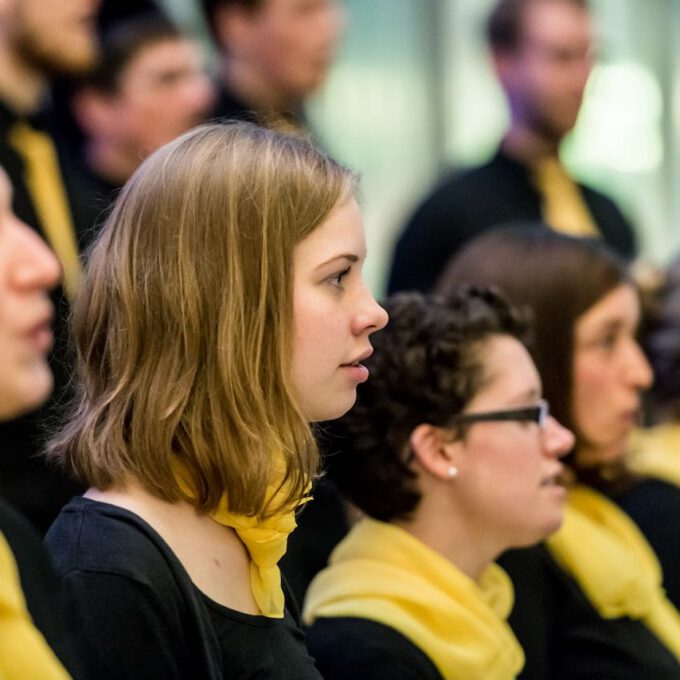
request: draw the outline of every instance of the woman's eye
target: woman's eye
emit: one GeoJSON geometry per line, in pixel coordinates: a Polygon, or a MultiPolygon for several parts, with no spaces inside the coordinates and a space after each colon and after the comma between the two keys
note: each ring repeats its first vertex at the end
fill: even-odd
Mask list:
{"type": "Polygon", "coordinates": [[[347,267],[347,268],[330,276],[328,280],[332,285],[338,288],[342,288],[342,283],[344,278],[350,271],[352,267],[347,267]]]}
{"type": "Polygon", "coordinates": [[[597,345],[606,350],[610,350],[614,348],[617,342],[617,334],[607,334],[599,339],[597,345]]]}

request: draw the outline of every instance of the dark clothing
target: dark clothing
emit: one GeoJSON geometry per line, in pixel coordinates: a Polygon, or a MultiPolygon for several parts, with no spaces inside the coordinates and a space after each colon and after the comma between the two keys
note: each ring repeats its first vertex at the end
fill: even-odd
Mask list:
{"type": "Polygon", "coordinates": [[[242,120],[257,123],[257,115],[250,106],[245,103],[223,84],[217,84],[218,89],[216,100],[213,111],[212,118],[222,120],[242,120]]]}
{"type": "Polygon", "coordinates": [[[69,628],[80,643],[80,662],[84,670],[75,676],[76,680],[140,680],[157,679],[216,680],[258,678],[300,680],[321,680],[303,644],[303,634],[288,610],[283,620],[250,615],[229,609],[211,600],[197,589],[174,554],[160,536],[137,515],[115,506],[79,497],[66,506],[48,533],[46,543],[61,581],[62,609],[69,628]]]}
{"type": "Polygon", "coordinates": [[[8,504],[0,499],[0,531],[9,545],[18,569],[21,587],[28,611],[35,626],[66,668],[73,672],[74,668],[73,661],[75,657],[65,638],[58,607],[58,583],[52,565],[42,544],[40,537],[30,523],[8,504]]]}
{"type": "MultiPolygon", "coordinates": [[[[388,286],[389,293],[404,290],[428,291],[434,286],[450,258],[463,244],[491,228],[513,222],[524,221],[541,222],[541,196],[532,181],[529,169],[500,150],[493,159],[485,165],[447,179],[434,191],[416,211],[400,237],[395,250],[388,286]]],[[[626,258],[632,258],[636,251],[635,235],[631,226],[615,204],[601,193],[579,184],[585,202],[605,241],[626,258]]]]}
{"type": "MultiPolygon", "coordinates": [[[[49,357],[49,362],[55,378],[54,392],[50,400],[36,412],[9,422],[0,423],[0,494],[16,507],[42,532],[47,529],[65,502],[81,489],[59,471],[48,466],[40,455],[50,427],[61,425],[63,405],[68,397],[68,387],[72,372],[68,344],[67,320],[68,306],[63,290],[60,286],[52,294],[56,314],[53,326],[55,339],[54,347],[49,357]]],[[[9,143],[8,136],[12,128],[20,119],[0,101],[0,165],[8,175],[13,187],[13,208],[18,217],[44,237],[33,202],[24,179],[24,161],[9,143]]],[[[28,121],[34,127],[49,127],[47,118],[28,121]]],[[[81,236],[77,223],[75,236],[81,236]]]]}
{"type": "Polygon", "coordinates": [[[657,479],[643,479],[622,494],[613,498],[628,515],[634,520],[657,555],[663,571],[663,584],[669,600],[680,610],[680,489],[674,485],[657,479]]]}
{"type": "Polygon", "coordinates": [[[610,620],[601,618],[575,581],[554,560],[545,546],[541,545],[533,548],[509,551],[498,561],[512,579],[515,590],[515,605],[508,620],[526,655],[525,669],[518,677],[524,680],[637,680],[649,678],[656,680],[680,679],[680,664],[670,652],[643,623],[626,618],[610,620]]]}
{"type": "Polygon", "coordinates": [[[235,120],[245,121],[261,125],[268,126],[278,123],[291,130],[304,130],[307,126],[306,118],[302,109],[288,112],[271,112],[267,114],[260,111],[248,104],[231,90],[224,82],[216,83],[217,93],[216,101],[211,118],[218,121],[235,120]]]}
{"type": "Polygon", "coordinates": [[[309,585],[318,572],[325,568],[332,551],[350,530],[345,504],[333,483],[324,477],[315,484],[312,501],[304,505],[297,519],[298,527],[289,537],[287,551],[279,564],[297,602],[302,603],[309,585]]]}
{"type": "Polygon", "coordinates": [[[104,222],[117,195],[122,187],[108,181],[91,170],[84,160],[69,160],[66,165],[65,170],[74,201],[78,224],[89,226],[83,227],[79,244],[80,250],[84,251],[94,240],[104,222]]]}
{"type": "Polygon", "coordinates": [[[325,680],[442,680],[441,674],[427,656],[407,638],[392,628],[372,620],[350,617],[318,618],[307,632],[307,646],[325,680]]]}

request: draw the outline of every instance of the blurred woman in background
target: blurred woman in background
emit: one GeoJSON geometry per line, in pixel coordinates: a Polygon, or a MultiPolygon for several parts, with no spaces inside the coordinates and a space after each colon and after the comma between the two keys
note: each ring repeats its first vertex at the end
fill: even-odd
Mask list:
{"type": "Polygon", "coordinates": [[[646,327],[641,340],[653,370],[654,380],[650,394],[650,414],[653,427],[638,430],[634,433],[628,459],[630,467],[637,472],[670,482],[680,487],[680,258],[676,258],[669,266],[664,275],[662,283],[649,294],[650,301],[646,327]]]}
{"type": "Polygon", "coordinates": [[[680,678],[680,616],[663,591],[677,592],[678,572],[666,569],[666,554],[680,549],[677,532],[680,509],[680,492],[667,485],[661,502],[668,521],[664,537],[653,545],[661,563],[635,523],[613,501],[617,502],[637,520],[636,507],[657,505],[660,482],[636,478],[626,469],[625,460],[630,434],[640,419],[640,393],[651,384],[651,370],[635,338],[640,314],[637,292],[624,264],[598,241],[563,236],[540,225],[495,230],[478,238],[454,258],[439,284],[439,293],[450,294],[462,283],[498,286],[516,305],[525,305],[533,314],[532,354],[542,379],[545,393],[556,417],[576,433],[575,446],[567,460],[571,474],[565,519],[562,528],[537,549],[508,555],[501,561],[509,571],[518,594],[510,622],[528,654],[525,678],[680,678]]]}
{"type": "MultiPolygon", "coordinates": [[[[7,174],[0,168],[0,409],[0,420],[7,420],[34,409],[44,402],[52,391],[53,379],[46,357],[52,345],[51,324],[54,312],[48,293],[59,281],[60,269],[56,258],[38,236],[12,212],[12,190],[7,174]]],[[[47,680],[66,680],[69,676],[52,648],[64,659],[63,637],[57,613],[56,582],[38,535],[28,521],[4,501],[0,501],[0,677],[9,680],[36,678],[47,680]]]]}

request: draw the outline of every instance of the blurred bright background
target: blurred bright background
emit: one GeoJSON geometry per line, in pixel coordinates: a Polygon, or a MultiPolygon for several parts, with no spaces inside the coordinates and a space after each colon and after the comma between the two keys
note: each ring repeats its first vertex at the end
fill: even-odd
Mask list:
{"type": "MultiPolygon", "coordinates": [[[[492,74],[483,36],[483,23],[494,0],[345,0],[349,23],[342,51],[326,85],[307,108],[311,123],[324,148],[362,174],[362,199],[370,253],[365,272],[376,295],[382,294],[395,239],[413,209],[447,168],[476,165],[491,155],[505,127],[507,114],[504,100],[492,74]]],[[[680,32],[680,3],[675,0],[591,0],[600,33],[599,62],[591,77],[578,125],[563,147],[563,159],[576,176],[613,197],[637,227],[644,259],[664,265],[680,247],[680,160],[680,44],[675,38],[680,32]]],[[[202,31],[200,19],[191,0],[162,0],[176,18],[193,30],[202,31]]]]}

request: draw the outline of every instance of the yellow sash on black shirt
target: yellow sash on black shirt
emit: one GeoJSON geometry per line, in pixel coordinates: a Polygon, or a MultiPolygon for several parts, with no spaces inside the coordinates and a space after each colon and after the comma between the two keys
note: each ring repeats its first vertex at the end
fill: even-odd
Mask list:
{"type": "Polygon", "coordinates": [[[332,553],[329,566],[314,579],[308,591],[302,619],[309,626],[316,618],[341,617],[357,617],[373,620],[397,630],[425,653],[446,680],[509,680],[516,677],[524,665],[524,654],[506,620],[514,602],[511,580],[497,564],[489,565],[478,584],[464,574],[448,560],[405,531],[393,525],[363,518],[332,553]]]}

